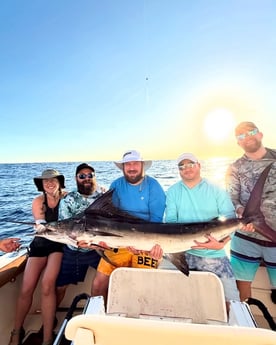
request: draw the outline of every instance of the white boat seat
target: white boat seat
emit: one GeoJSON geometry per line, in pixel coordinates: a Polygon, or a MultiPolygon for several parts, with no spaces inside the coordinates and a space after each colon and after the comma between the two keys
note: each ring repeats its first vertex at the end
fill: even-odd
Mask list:
{"type": "Polygon", "coordinates": [[[227,323],[227,317],[225,301],[223,289],[221,281],[215,274],[207,272],[190,272],[189,278],[179,271],[173,270],[137,269],[132,268],[117,268],[111,275],[109,285],[107,309],[107,314],[113,314],[144,318],[148,316],[153,316],[165,319],[171,318],[175,320],[180,320],[195,323],[227,323]]]}
{"type": "Polygon", "coordinates": [[[196,345],[232,345],[236,343],[246,345],[276,345],[276,333],[270,330],[255,328],[240,327],[197,324],[191,324],[176,322],[126,318],[108,315],[78,315],[69,320],[65,331],[65,335],[67,339],[73,340],[74,345],[147,345],[151,345],[155,344],[162,345],[166,345],[170,344],[175,345],[191,344],[196,345]]]}

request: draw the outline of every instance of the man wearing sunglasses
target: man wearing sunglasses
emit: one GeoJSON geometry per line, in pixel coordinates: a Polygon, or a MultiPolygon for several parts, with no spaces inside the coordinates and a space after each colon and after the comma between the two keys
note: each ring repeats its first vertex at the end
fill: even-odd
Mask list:
{"type": "MultiPolygon", "coordinates": [[[[167,192],[165,216],[166,223],[184,223],[207,222],[217,218],[235,218],[235,214],[234,207],[228,194],[225,190],[207,180],[206,178],[201,177],[201,165],[198,159],[191,153],[183,153],[178,157],[177,162],[180,177],[180,181],[177,182],[170,187],[167,192]]],[[[217,241],[212,235],[206,235],[206,242],[201,242],[195,241],[195,245],[189,250],[183,253],[190,269],[200,271],[207,271],[215,273],[221,280],[223,285],[225,296],[227,309],[229,309],[229,300],[239,300],[239,294],[230,262],[223,248],[230,239],[230,236],[221,241],[217,241]]]]}
{"type": "MultiPolygon", "coordinates": [[[[100,196],[102,195],[105,189],[97,184],[94,168],[85,162],[76,167],[75,179],[77,187],[76,191],[69,192],[59,205],[59,220],[70,218],[82,212],[93,202],[100,196]]],[[[84,281],[87,270],[89,266],[97,269],[100,258],[99,254],[95,250],[80,248],[76,249],[75,247],[67,245],[65,247],[60,272],[56,282],[57,288],[57,305],[59,305],[64,297],[68,285],[84,281]]]]}
{"type": "MultiPolygon", "coordinates": [[[[276,193],[276,150],[264,147],[262,143],[263,135],[258,128],[253,122],[241,122],[235,129],[235,134],[238,145],[244,150],[244,155],[229,166],[226,176],[227,186],[238,217],[242,217],[246,205],[250,197],[250,195],[257,181],[261,174],[268,165],[272,164],[265,183],[262,195],[261,208],[267,224],[276,231],[276,211],[275,207],[276,193]]],[[[241,231],[236,231],[231,242],[231,262],[240,293],[241,300],[244,301],[251,296],[251,284],[254,278],[258,268],[262,262],[266,266],[272,288],[276,289],[276,244],[256,232],[250,232],[250,226],[254,231],[252,223],[246,226],[241,227],[241,231]]],[[[271,297],[276,298],[275,289],[271,297]]]]}

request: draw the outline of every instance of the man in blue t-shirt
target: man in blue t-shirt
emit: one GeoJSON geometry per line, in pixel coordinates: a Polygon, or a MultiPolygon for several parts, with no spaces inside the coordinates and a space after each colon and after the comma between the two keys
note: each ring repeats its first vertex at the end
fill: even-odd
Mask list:
{"type": "MultiPolygon", "coordinates": [[[[150,222],[162,222],[165,206],[165,193],[157,180],[145,174],[145,171],[151,166],[152,162],[144,160],[138,151],[130,150],[123,154],[122,160],[114,163],[123,172],[123,176],[117,179],[111,184],[110,189],[114,189],[113,196],[113,202],[115,206],[133,215],[150,222]]],[[[149,252],[142,251],[131,248],[120,248],[116,253],[109,250],[105,251],[105,254],[114,265],[112,265],[102,258],[97,268],[97,272],[92,287],[92,295],[96,296],[100,295],[104,296],[106,302],[109,279],[109,277],[113,270],[120,267],[157,268],[159,261],[162,257],[163,252],[160,246],[156,244],[149,252]]]]}

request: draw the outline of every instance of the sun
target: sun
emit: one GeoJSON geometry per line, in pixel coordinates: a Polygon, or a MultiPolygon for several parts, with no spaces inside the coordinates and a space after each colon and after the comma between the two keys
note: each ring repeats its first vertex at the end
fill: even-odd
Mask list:
{"type": "Polygon", "coordinates": [[[213,110],[206,114],[204,122],[204,131],[208,137],[210,139],[217,142],[225,140],[230,134],[231,133],[232,134],[234,126],[234,117],[233,113],[229,110],[224,108],[217,108],[213,110]]]}

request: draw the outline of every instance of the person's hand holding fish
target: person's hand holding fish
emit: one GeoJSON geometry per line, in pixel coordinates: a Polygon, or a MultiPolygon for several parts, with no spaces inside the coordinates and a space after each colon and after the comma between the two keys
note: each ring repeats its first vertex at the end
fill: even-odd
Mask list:
{"type": "Polygon", "coordinates": [[[44,232],[45,230],[46,232],[46,225],[45,227],[46,221],[43,219],[39,220],[37,220],[35,221],[34,230],[37,231],[35,232],[39,234],[44,232]]]}
{"type": "Polygon", "coordinates": [[[155,244],[150,251],[140,250],[139,250],[135,248],[130,246],[126,248],[130,251],[130,252],[136,255],[142,254],[146,254],[150,256],[154,259],[156,260],[160,260],[161,259],[163,255],[163,251],[160,245],[159,244],[155,244]]]}
{"type": "Polygon", "coordinates": [[[194,241],[196,245],[191,247],[193,249],[205,249],[218,250],[223,249],[223,248],[230,240],[231,239],[230,236],[225,237],[224,239],[219,241],[211,235],[210,234],[206,234],[205,236],[207,239],[207,241],[205,242],[194,241]]]}
{"type": "MultiPolygon", "coordinates": [[[[254,226],[252,223],[245,224],[241,223],[239,229],[240,230],[247,232],[253,232],[255,231],[254,226]]],[[[241,206],[236,210],[237,219],[238,218],[242,218],[244,211],[245,208],[241,206]]]]}
{"type": "Polygon", "coordinates": [[[160,260],[161,259],[163,255],[163,251],[160,245],[159,244],[155,244],[149,253],[149,255],[153,258],[157,260],[160,260]]]}
{"type": "Polygon", "coordinates": [[[132,246],[128,246],[127,249],[127,250],[131,252],[132,254],[137,255],[144,253],[146,253],[146,251],[136,249],[136,248],[132,246]]]}
{"type": "Polygon", "coordinates": [[[159,260],[161,259],[163,255],[163,251],[160,245],[156,243],[150,251],[140,250],[136,249],[135,247],[129,246],[127,248],[131,253],[135,255],[144,254],[151,256],[154,259],[159,260]]]}
{"type": "Polygon", "coordinates": [[[84,240],[81,240],[77,242],[79,248],[89,249],[92,250],[94,249],[99,250],[112,249],[104,242],[102,242],[102,241],[97,244],[93,244],[93,242],[88,242],[84,240]]]}
{"type": "Polygon", "coordinates": [[[254,232],[255,230],[254,225],[252,223],[244,224],[241,223],[239,227],[239,231],[240,230],[247,232],[254,232]]]}

